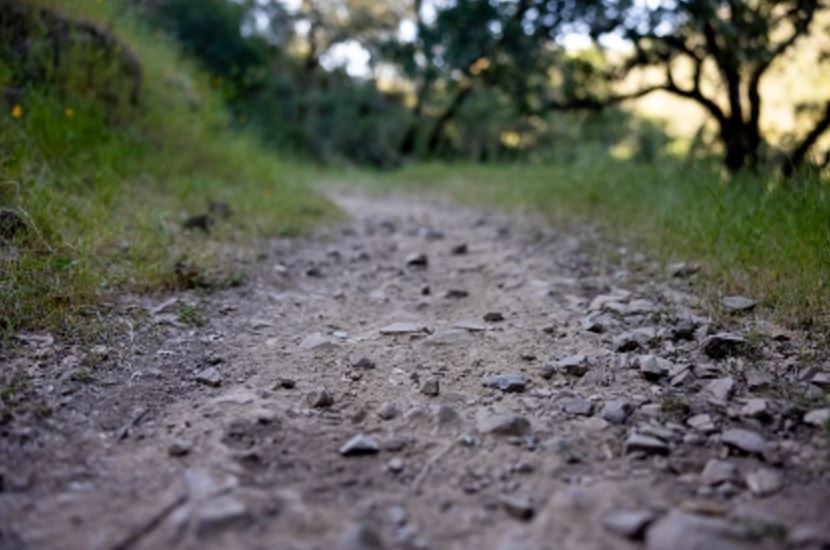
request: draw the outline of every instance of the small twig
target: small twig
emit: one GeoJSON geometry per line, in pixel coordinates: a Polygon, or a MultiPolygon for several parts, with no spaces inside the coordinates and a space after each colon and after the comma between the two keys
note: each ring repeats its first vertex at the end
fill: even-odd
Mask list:
{"type": "Polygon", "coordinates": [[[126,537],[125,539],[113,546],[111,550],[126,550],[134,545],[158,527],[170,513],[183,504],[187,499],[186,493],[181,493],[172,501],[126,537]]]}

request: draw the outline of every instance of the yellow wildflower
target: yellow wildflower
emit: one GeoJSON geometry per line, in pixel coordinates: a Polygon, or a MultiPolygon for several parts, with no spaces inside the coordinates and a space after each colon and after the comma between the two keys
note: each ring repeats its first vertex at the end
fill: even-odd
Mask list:
{"type": "Polygon", "coordinates": [[[65,110],[65,116],[70,119],[74,117],[75,113],[74,109],[70,107],[67,107],[65,110]]]}
{"type": "Polygon", "coordinates": [[[23,107],[19,104],[15,104],[11,110],[11,114],[13,118],[18,119],[22,118],[23,114],[24,114],[23,107]]]}

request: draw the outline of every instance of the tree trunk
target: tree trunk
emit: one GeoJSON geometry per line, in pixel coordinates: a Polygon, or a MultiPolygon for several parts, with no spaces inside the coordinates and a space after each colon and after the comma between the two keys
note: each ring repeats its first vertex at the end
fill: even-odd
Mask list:
{"type": "Polygon", "coordinates": [[[432,129],[427,144],[427,154],[431,155],[436,152],[445,128],[448,123],[456,116],[459,110],[472,90],[472,83],[462,84],[460,89],[451,103],[438,119],[432,129]]]}

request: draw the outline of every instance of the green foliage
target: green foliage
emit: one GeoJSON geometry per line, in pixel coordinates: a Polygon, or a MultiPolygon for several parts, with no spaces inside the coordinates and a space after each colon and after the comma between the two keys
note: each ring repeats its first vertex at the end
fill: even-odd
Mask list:
{"type": "MultiPolygon", "coordinates": [[[[23,329],[70,329],[87,314],[98,298],[126,289],[161,289],[179,285],[177,262],[184,257],[210,280],[231,280],[256,252],[255,237],[296,233],[333,214],[333,207],[304,187],[305,171],[265,154],[253,139],[230,133],[224,105],[207,78],[179,56],[166,38],[143,27],[120,3],[59,2],[64,17],[105,23],[113,41],[140,63],[142,76],[139,102],[130,101],[132,80],[128,73],[99,71],[96,60],[107,57],[95,46],[68,46],[73,51],[54,62],[52,57],[0,55],[0,66],[6,79],[18,83],[18,93],[0,114],[0,207],[14,210],[28,225],[11,243],[0,243],[0,329],[7,333],[23,329]],[[205,212],[210,200],[228,203],[235,213],[228,221],[218,221],[209,236],[181,230],[184,218],[205,212]],[[227,267],[232,259],[235,268],[229,277],[227,267]]],[[[27,27],[27,40],[37,44],[49,25],[27,27]]]]}

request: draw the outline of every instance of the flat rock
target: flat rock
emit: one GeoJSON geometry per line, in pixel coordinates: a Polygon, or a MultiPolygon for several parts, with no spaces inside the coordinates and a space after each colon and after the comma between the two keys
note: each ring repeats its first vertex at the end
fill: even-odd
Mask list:
{"type": "Polygon", "coordinates": [[[208,367],[197,372],[194,377],[197,382],[212,387],[219,387],[222,382],[222,377],[218,370],[214,367],[208,367]]]}
{"type": "Polygon", "coordinates": [[[512,392],[519,393],[524,392],[527,386],[527,380],[523,375],[516,373],[511,373],[507,374],[489,375],[482,377],[481,381],[483,386],[496,389],[505,392],[512,392]]]}
{"type": "Polygon", "coordinates": [[[770,495],[780,490],[783,485],[783,477],[778,471],[766,468],[761,468],[747,474],[744,478],[747,486],[755,496],[762,497],[770,495]]]}
{"type": "Polygon", "coordinates": [[[721,442],[730,447],[741,451],[748,454],[759,455],[763,455],[767,448],[766,440],[759,434],[749,430],[738,428],[734,428],[723,431],[721,435],[721,442]]]}
{"type": "Polygon", "coordinates": [[[511,495],[505,495],[500,497],[499,501],[502,506],[509,515],[521,521],[530,521],[534,516],[536,511],[536,507],[531,499],[527,497],[511,495]]]}
{"type": "Polygon", "coordinates": [[[742,417],[763,420],[770,418],[770,412],[767,400],[759,398],[752,398],[747,400],[740,410],[740,414],[742,417]]]}
{"type": "Polygon", "coordinates": [[[734,394],[736,386],[735,380],[731,377],[726,377],[710,381],[704,388],[704,392],[718,402],[728,402],[734,394]]]}
{"type": "Polygon", "coordinates": [[[395,322],[379,329],[380,333],[386,335],[398,335],[418,333],[427,333],[428,329],[425,325],[416,323],[404,322],[395,322]]]}
{"type": "Polygon", "coordinates": [[[355,456],[371,455],[379,453],[380,448],[377,442],[372,438],[359,433],[353,437],[342,446],[340,447],[339,452],[342,456],[348,457],[355,456]]]}
{"type": "Polygon", "coordinates": [[[531,430],[531,423],[524,417],[520,415],[507,413],[499,413],[483,410],[476,416],[477,428],[480,433],[487,434],[509,436],[520,436],[525,434],[531,430]]]}
{"type": "Polygon", "coordinates": [[[641,355],[638,359],[639,368],[640,372],[644,379],[652,382],[656,382],[668,375],[673,366],[671,362],[665,359],[652,355],[641,355]]]}
{"type": "Polygon", "coordinates": [[[612,400],[605,403],[601,412],[601,418],[612,424],[620,425],[625,423],[627,419],[633,410],[633,406],[626,400],[619,399],[617,400],[612,400]]]}
{"type": "Polygon", "coordinates": [[[299,349],[308,351],[325,349],[334,347],[336,344],[335,339],[318,333],[307,335],[301,342],[299,345],[299,349]]]}
{"type": "Polygon", "coordinates": [[[746,351],[747,347],[747,342],[745,338],[731,333],[722,332],[717,334],[709,336],[702,341],[701,346],[702,351],[708,356],[713,359],[722,359],[729,356],[739,355],[746,351]]]}
{"type": "Polygon", "coordinates": [[[620,536],[634,540],[638,540],[642,538],[646,529],[657,517],[655,513],[649,510],[620,510],[609,513],[603,517],[603,526],[610,532],[620,536]]]}
{"type": "Polygon", "coordinates": [[[757,305],[757,301],[751,299],[743,296],[726,296],[721,299],[721,306],[726,313],[733,314],[737,314],[746,313],[754,309],[757,305]]]}
{"type": "Polygon", "coordinates": [[[737,466],[733,463],[725,460],[715,459],[710,459],[706,464],[701,474],[701,480],[704,484],[712,486],[728,482],[735,482],[738,478],[738,471],[737,466]]]}
{"type": "Polygon", "coordinates": [[[646,550],[746,550],[754,547],[754,542],[747,539],[748,533],[733,522],[717,518],[697,516],[676,510],[672,510],[665,516],[653,524],[646,534],[646,550]]]}
{"type": "Polygon", "coordinates": [[[502,313],[493,311],[494,312],[487,312],[483,317],[483,321],[490,323],[495,323],[504,321],[504,317],[502,313]]]}
{"type": "Polygon", "coordinates": [[[429,262],[427,254],[421,253],[412,253],[405,258],[405,264],[409,266],[418,267],[427,267],[429,262]]]}
{"type": "Polygon", "coordinates": [[[703,413],[703,414],[694,415],[687,420],[686,424],[699,432],[708,435],[716,432],[717,428],[711,415],[703,413]]]}
{"type": "Polygon", "coordinates": [[[625,453],[638,452],[642,452],[646,454],[654,454],[667,455],[671,452],[668,444],[657,438],[633,432],[629,436],[625,442],[625,453]]]}
{"type": "Polygon", "coordinates": [[[574,398],[567,398],[561,401],[562,410],[568,414],[578,416],[592,416],[594,405],[591,401],[583,398],[576,397],[574,398]]]}

